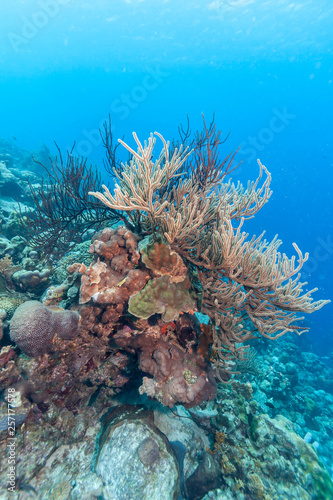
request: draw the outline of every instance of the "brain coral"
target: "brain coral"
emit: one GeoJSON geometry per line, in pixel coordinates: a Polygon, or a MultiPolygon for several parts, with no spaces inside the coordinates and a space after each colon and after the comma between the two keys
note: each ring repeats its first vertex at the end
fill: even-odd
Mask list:
{"type": "Polygon", "coordinates": [[[74,339],[78,334],[78,324],[79,316],[77,312],[60,309],[55,310],[48,307],[37,301],[33,300],[21,304],[16,310],[11,321],[10,328],[10,337],[21,349],[26,354],[32,357],[37,357],[43,354],[50,352],[52,347],[52,342],[56,334],[63,339],[74,339]]]}
{"type": "Polygon", "coordinates": [[[18,297],[13,297],[3,296],[1,297],[0,298],[0,309],[4,310],[6,313],[6,318],[9,319],[12,317],[16,309],[23,301],[23,299],[18,297]]]}

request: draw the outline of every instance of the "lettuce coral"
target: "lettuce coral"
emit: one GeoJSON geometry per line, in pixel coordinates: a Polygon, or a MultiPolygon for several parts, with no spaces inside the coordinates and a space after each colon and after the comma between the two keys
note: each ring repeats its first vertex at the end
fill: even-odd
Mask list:
{"type": "Polygon", "coordinates": [[[172,283],[169,276],[162,276],[158,278],[154,278],[148,282],[145,288],[131,296],[129,302],[128,311],[132,314],[143,319],[147,319],[154,314],[158,313],[162,314],[162,318],[165,322],[169,322],[178,318],[181,312],[187,312],[197,309],[195,300],[190,296],[190,283],[188,279],[178,283],[172,283]]]}

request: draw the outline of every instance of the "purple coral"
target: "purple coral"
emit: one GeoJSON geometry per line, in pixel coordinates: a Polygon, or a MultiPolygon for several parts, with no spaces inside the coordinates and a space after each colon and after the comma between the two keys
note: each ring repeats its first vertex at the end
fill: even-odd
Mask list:
{"type": "Polygon", "coordinates": [[[78,328],[79,316],[77,312],[61,309],[55,310],[48,307],[37,301],[33,300],[21,304],[16,310],[11,321],[10,328],[10,334],[11,340],[15,342],[26,355],[33,357],[37,357],[51,351],[53,338],[57,335],[61,338],[69,340],[75,338],[78,334],[78,328]]]}

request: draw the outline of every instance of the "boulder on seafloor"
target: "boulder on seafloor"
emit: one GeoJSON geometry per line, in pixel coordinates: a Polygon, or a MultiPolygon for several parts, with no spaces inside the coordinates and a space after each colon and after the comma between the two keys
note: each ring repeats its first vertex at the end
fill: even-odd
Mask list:
{"type": "Polygon", "coordinates": [[[168,499],[175,500],[179,498],[180,491],[179,468],[175,455],[166,437],[154,426],[152,413],[140,407],[125,405],[114,410],[105,418],[102,433],[99,440],[100,448],[96,464],[96,472],[102,479],[104,485],[102,497],[106,500],[116,500],[122,498],[131,498],[131,500],[141,500],[145,498],[152,500],[168,499]]]}

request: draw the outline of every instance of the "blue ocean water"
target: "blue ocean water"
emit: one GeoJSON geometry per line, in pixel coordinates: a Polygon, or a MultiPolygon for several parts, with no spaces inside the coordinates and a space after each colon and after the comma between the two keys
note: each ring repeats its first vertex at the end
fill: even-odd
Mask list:
{"type": "MultiPolygon", "coordinates": [[[[34,151],[44,144],[55,153],[54,140],[64,152],[75,144],[74,151],[98,166],[103,176],[104,152],[99,130],[110,114],[115,138],[124,138],[133,146],[132,131],[143,141],[155,130],[170,140],[177,137],[179,124],[185,124],[188,114],[192,131],[202,128],[202,114],[208,122],[215,116],[216,125],[229,138],[223,146],[225,154],[240,148],[237,158],[243,162],[233,174],[233,180],[254,180],[258,172],[257,158],[265,165],[272,175],[273,196],[253,220],[246,221],[245,230],[251,235],[265,231],[268,241],[278,234],[283,242],[282,249],[289,257],[294,253],[293,242],[310,255],[302,270],[302,281],[306,281],[305,290],[318,289],[314,299],[333,299],[333,192],[333,6],[331,0],[130,0],[94,0],[14,0],[0,5],[0,138],[9,140],[19,148],[34,151]]],[[[332,303],[306,318],[312,325],[307,337],[314,351],[324,357],[333,352],[333,307],[332,303]]]]}

